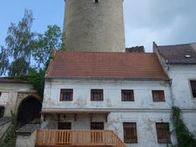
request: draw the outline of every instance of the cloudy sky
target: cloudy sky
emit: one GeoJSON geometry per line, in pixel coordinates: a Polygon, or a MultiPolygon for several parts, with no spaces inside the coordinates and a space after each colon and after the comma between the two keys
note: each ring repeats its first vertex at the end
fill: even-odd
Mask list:
{"type": "MultiPolygon", "coordinates": [[[[158,45],[178,44],[185,43],[196,42],[196,0],[124,0],[125,31],[126,39],[126,46],[128,47],[140,45],[144,45],[147,52],[152,52],[152,42],[155,41],[158,45]]],[[[11,22],[17,23],[23,16],[25,8],[32,10],[35,19],[33,25],[33,31],[41,33],[45,31],[47,25],[56,24],[61,27],[63,26],[64,4],[64,0],[0,0],[0,45],[3,45],[7,33],[7,29],[11,22]]]]}

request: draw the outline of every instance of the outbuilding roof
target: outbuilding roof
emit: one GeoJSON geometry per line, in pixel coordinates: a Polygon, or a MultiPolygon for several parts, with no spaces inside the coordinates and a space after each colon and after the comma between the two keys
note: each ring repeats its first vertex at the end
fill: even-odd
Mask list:
{"type": "Polygon", "coordinates": [[[54,58],[50,64],[45,78],[80,78],[111,79],[168,79],[168,77],[163,70],[158,59],[157,55],[153,53],[127,53],[107,52],[69,52],[57,51],[54,58]]]}
{"type": "Polygon", "coordinates": [[[157,46],[157,48],[161,56],[166,60],[167,60],[168,63],[173,64],[196,64],[196,43],[192,43],[192,44],[173,45],[165,46],[157,46]]]}

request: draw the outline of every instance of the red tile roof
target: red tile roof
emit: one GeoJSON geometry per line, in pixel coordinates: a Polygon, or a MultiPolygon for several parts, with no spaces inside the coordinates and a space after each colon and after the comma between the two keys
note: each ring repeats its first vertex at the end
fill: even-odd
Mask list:
{"type": "Polygon", "coordinates": [[[120,79],[168,79],[168,77],[163,70],[161,66],[157,56],[153,53],[127,53],[105,52],[98,53],[94,52],[67,52],[57,51],[54,60],[52,60],[49,66],[46,77],[49,78],[89,78],[120,79]]]}

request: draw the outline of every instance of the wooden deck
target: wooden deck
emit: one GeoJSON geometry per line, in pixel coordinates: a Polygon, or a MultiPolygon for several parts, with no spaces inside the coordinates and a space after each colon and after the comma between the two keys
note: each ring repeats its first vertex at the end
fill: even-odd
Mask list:
{"type": "Polygon", "coordinates": [[[36,147],[106,147],[104,146],[111,147],[126,147],[126,145],[113,131],[107,130],[38,130],[37,132],[36,143],[36,147]]]}

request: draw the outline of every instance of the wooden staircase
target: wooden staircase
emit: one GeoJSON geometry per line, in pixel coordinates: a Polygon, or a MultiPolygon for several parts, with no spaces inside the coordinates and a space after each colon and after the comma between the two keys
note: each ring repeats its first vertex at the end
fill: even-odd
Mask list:
{"type": "Polygon", "coordinates": [[[113,147],[127,147],[126,145],[113,131],[109,130],[37,130],[36,143],[36,147],[88,147],[106,147],[104,146],[113,147]]]}

